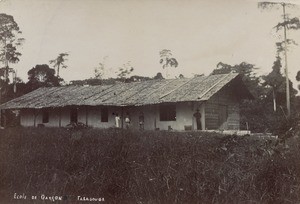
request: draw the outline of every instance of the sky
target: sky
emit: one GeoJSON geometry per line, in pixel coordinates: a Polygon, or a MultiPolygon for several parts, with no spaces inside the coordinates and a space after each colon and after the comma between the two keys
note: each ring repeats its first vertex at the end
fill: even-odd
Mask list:
{"type": "MultiPolygon", "coordinates": [[[[257,75],[269,73],[275,60],[276,52],[275,42],[283,40],[281,31],[277,33],[273,27],[282,20],[282,10],[278,8],[263,10],[257,7],[257,0],[190,0],[183,1],[177,0],[0,0],[0,13],[5,13],[13,16],[23,33],[20,37],[26,38],[24,44],[19,49],[22,54],[19,63],[11,66],[17,69],[18,76],[27,82],[27,71],[38,64],[49,64],[49,60],[55,59],[59,53],[68,52],[68,68],[60,71],[60,76],[67,81],[90,78],[94,76],[94,69],[100,62],[105,64],[107,77],[115,75],[115,71],[124,64],[129,62],[134,69],[132,74],[153,77],[158,72],[164,71],[159,63],[159,52],[163,49],[169,49],[180,64],[175,70],[187,77],[191,77],[195,74],[203,74],[208,75],[221,62],[233,65],[248,62],[259,68],[257,75]]],[[[290,46],[288,54],[289,75],[294,84],[296,74],[300,67],[300,46],[290,46]]],[[[300,5],[300,0],[289,0],[299,6],[292,8],[286,8],[291,17],[300,17],[300,5]]],[[[300,31],[288,31],[288,37],[293,39],[300,44],[300,31]]]]}

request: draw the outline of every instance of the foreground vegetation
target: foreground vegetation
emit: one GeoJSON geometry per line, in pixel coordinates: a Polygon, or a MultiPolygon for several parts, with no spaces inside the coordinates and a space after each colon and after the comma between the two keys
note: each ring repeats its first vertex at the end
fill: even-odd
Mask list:
{"type": "Polygon", "coordinates": [[[109,203],[295,203],[300,202],[300,138],[291,138],[286,145],[275,146],[275,141],[269,138],[230,136],[223,136],[212,133],[186,132],[156,132],[150,131],[138,132],[124,131],[112,129],[104,130],[87,129],[80,131],[69,131],[65,129],[27,128],[0,130],[0,201],[13,202],[14,193],[30,195],[59,195],[69,202],[76,201],[78,195],[97,198],[102,197],[109,203]]]}

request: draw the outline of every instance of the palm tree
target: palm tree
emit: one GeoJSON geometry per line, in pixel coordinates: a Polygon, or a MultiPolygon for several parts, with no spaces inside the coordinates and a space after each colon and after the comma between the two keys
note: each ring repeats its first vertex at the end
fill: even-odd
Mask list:
{"type": "Polygon", "coordinates": [[[57,68],[57,77],[59,77],[59,72],[60,68],[68,68],[66,67],[68,66],[63,63],[68,60],[65,58],[70,54],[66,53],[60,53],[56,59],[52,60],[49,61],[50,64],[54,64],[52,65],[57,68]]]}

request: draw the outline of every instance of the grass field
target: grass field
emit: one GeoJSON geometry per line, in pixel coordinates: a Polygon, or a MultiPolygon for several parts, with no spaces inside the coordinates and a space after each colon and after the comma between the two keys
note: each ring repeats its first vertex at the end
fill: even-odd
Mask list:
{"type": "Polygon", "coordinates": [[[7,203],[21,202],[36,203],[44,202],[40,195],[53,196],[62,196],[62,203],[72,203],[78,200],[78,196],[90,198],[104,198],[106,203],[300,203],[300,138],[292,138],[288,141],[287,146],[274,146],[274,140],[247,136],[222,136],[214,133],[190,132],[137,131],[109,129],[105,130],[89,129],[75,132],[56,128],[19,128],[13,129],[0,130],[0,201],[7,203]],[[26,194],[26,200],[16,200],[13,196],[26,194]],[[30,199],[36,195],[37,200],[30,199]]]}

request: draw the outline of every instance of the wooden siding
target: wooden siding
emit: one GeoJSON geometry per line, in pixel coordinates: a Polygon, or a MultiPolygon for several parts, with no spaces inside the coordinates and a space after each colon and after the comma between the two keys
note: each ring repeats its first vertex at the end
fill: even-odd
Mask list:
{"type": "Polygon", "coordinates": [[[216,129],[225,130],[239,130],[240,126],[239,102],[239,101],[237,97],[234,93],[232,87],[228,86],[227,86],[222,89],[216,94],[207,101],[205,105],[205,112],[206,116],[205,120],[206,124],[206,129],[211,130],[218,130],[216,129]],[[222,122],[222,118],[224,119],[222,122]]]}

